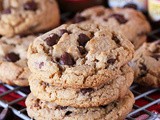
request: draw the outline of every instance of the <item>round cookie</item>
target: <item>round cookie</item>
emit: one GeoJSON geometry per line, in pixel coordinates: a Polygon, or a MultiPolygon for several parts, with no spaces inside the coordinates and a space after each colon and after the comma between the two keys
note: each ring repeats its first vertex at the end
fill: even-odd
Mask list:
{"type": "Polygon", "coordinates": [[[83,23],[81,24],[63,25],[37,38],[30,46],[28,52],[28,65],[31,71],[38,76],[41,76],[45,82],[58,86],[77,88],[94,87],[98,86],[103,84],[114,77],[116,77],[117,70],[122,66],[132,59],[134,51],[134,48],[130,41],[129,41],[123,36],[119,33],[109,30],[105,27],[96,24],[88,23],[83,23]]]}
{"type": "Polygon", "coordinates": [[[54,103],[47,102],[36,98],[31,94],[28,96],[26,101],[27,111],[30,117],[37,120],[63,120],[86,120],[123,120],[132,109],[134,102],[134,98],[133,94],[129,91],[124,97],[119,100],[116,101],[104,106],[90,108],[86,108],[80,109],[82,108],[76,108],[65,106],[61,106],[57,105],[54,103]]]}
{"type": "Polygon", "coordinates": [[[10,85],[27,86],[28,86],[28,76],[30,75],[30,71],[27,66],[27,52],[29,44],[37,37],[35,36],[29,35],[31,36],[24,37],[16,36],[13,38],[8,38],[4,37],[0,38],[0,79],[1,81],[10,85]]]}
{"type": "Polygon", "coordinates": [[[145,17],[142,13],[133,9],[125,8],[118,8],[108,9],[102,6],[97,6],[95,7],[89,8],[76,15],[72,22],[73,23],[79,23],[87,21],[94,23],[97,23],[110,28],[116,30],[120,32],[125,36],[134,44],[135,48],[136,49],[142,45],[146,40],[147,36],[147,33],[150,32],[150,26],[145,17]]]}
{"type": "Polygon", "coordinates": [[[145,43],[136,51],[135,56],[131,62],[130,63],[135,73],[135,82],[140,83],[138,84],[145,85],[155,87],[160,87],[160,40],[150,43],[145,43]]]}
{"type": "Polygon", "coordinates": [[[27,34],[44,31],[48,30],[59,25],[60,20],[59,9],[57,4],[55,0],[1,0],[0,5],[1,6],[0,13],[0,35],[8,36],[9,37],[19,34],[27,34]]]}
{"type": "Polygon", "coordinates": [[[92,107],[96,106],[105,105],[114,101],[120,98],[123,98],[133,81],[133,78],[134,74],[131,68],[127,65],[121,68],[122,72],[117,78],[108,80],[106,83],[96,88],[88,87],[90,88],[85,88],[77,89],[60,87],[54,86],[44,82],[43,81],[40,77],[39,79],[36,75],[31,75],[29,78],[29,84],[33,95],[40,99],[47,101],[51,101],[63,106],[82,107],[92,107]]]}

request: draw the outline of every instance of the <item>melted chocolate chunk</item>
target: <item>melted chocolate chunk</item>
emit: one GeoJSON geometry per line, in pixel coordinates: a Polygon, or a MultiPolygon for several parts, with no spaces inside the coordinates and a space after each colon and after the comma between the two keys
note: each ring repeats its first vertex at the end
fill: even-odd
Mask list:
{"type": "Polygon", "coordinates": [[[125,5],[124,4],[124,8],[131,8],[137,10],[137,5],[133,3],[129,3],[125,5]]]}
{"type": "Polygon", "coordinates": [[[112,40],[113,40],[118,44],[120,44],[120,41],[118,37],[114,34],[112,36],[112,40]]]}
{"type": "Polygon", "coordinates": [[[79,23],[83,21],[87,20],[87,19],[79,14],[78,14],[74,17],[73,22],[74,23],[79,23]]]}
{"type": "Polygon", "coordinates": [[[38,4],[33,1],[29,1],[27,2],[23,5],[23,6],[25,10],[27,10],[36,11],[38,7],[37,5],[38,4]]]}
{"type": "Polygon", "coordinates": [[[156,59],[158,61],[160,58],[160,54],[155,54],[150,57],[152,57],[156,59]]]}
{"type": "Polygon", "coordinates": [[[104,108],[104,109],[109,105],[101,105],[100,108],[104,108]]]}
{"type": "Polygon", "coordinates": [[[67,65],[71,66],[75,64],[75,62],[73,58],[69,53],[66,52],[60,57],[59,62],[61,65],[67,65]]]}
{"type": "Polygon", "coordinates": [[[71,111],[67,111],[65,114],[65,116],[67,116],[71,114],[72,112],[71,111]]]}
{"type": "Polygon", "coordinates": [[[58,40],[59,42],[60,37],[56,34],[53,34],[51,35],[44,40],[45,42],[46,40],[46,44],[49,46],[52,46],[56,44],[57,44],[58,40]]]}
{"type": "Polygon", "coordinates": [[[64,110],[67,109],[67,106],[62,106],[58,105],[57,107],[56,105],[56,109],[60,110],[64,110]]]}
{"type": "Polygon", "coordinates": [[[114,64],[116,60],[117,59],[110,58],[112,59],[108,59],[107,62],[109,64],[114,64]]]}
{"type": "Polygon", "coordinates": [[[146,76],[148,72],[147,68],[145,64],[141,63],[141,66],[139,67],[141,71],[140,75],[138,76],[141,78],[146,76]]]}
{"type": "Polygon", "coordinates": [[[77,46],[79,47],[77,47],[79,51],[81,54],[82,55],[83,55],[87,52],[86,51],[84,47],[77,46]]]}
{"type": "Polygon", "coordinates": [[[84,88],[79,91],[84,95],[87,93],[90,93],[94,91],[94,89],[92,88],[84,88]]]}
{"type": "Polygon", "coordinates": [[[2,14],[11,14],[11,9],[9,8],[4,10],[3,9],[2,14]]]}
{"type": "Polygon", "coordinates": [[[60,35],[61,37],[64,33],[71,34],[71,32],[66,30],[67,29],[61,29],[60,31],[60,35]]]}
{"type": "Polygon", "coordinates": [[[19,55],[13,52],[6,54],[5,59],[9,62],[16,62],[20,59],[19,55]]]}
{"type": "Polygon", "coordinates": [[[113,14],[109,17],[114,17],[120,24],[124,24],[129,20],[126,20],[124,16],[120,14],[113,14]]]}
{"type": "Polygon", "coordinates": [[[78,40],[77,40],[80,46],[85,46],[86,44],[90,39],[88,36],[82,33],[78,35],[80,36],[79,37],[78,40]]]}

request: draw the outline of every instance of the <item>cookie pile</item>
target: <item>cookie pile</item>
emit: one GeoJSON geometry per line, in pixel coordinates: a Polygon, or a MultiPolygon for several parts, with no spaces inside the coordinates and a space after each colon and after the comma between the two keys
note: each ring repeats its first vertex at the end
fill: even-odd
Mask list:
{"type": "Polygon", "coordinates": [[[120,33],[103,26],[94,23],[88,22],[78,24],[65,24],[42,35],[36,38],[33,43],[29,46],[28,55],[28,65],[32,73],[32,74],[29,78],[29,82],[31,93],[27,98],[26,103],[28,115],[32,118],[38,120],[46,119],[53,120],[69,119],[88,120],[88,119],[95,120],[104,120],[102,119],[111,120],[117,120],[125,118],[126,116],[131,110],[134,103],[134,99],[133,94],[128,90],[133,81],[133,71],[127,64],[133,57],[134,52],[134,48],[130,41],[120,33]]]}
{"type": "Polygon", "coordinates": [[[27,65],[27,52],[29,44],[38,36],[39,32],[47,31],[59,25],[60,19],[59,9],[57,4],[55,0],[1,0],[0,3],[0,57],[0,80],[4,83],[6,83],[10,85],[27,86],[28,86],[28,77],[31,73],[27,65]],[[54,12],[49,12],[52,11],[54,12]],[[45,15],[45,20],[44,18],[45,15]]]}

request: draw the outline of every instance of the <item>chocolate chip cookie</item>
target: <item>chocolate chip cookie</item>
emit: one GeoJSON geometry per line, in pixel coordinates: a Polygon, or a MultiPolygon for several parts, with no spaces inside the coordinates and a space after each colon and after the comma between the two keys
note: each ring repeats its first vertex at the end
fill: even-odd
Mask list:
{"type": "Polygon", "coordinates": [[[159,40],[152,43],[145,43],[136,51],[135,56],[131,62],[130,64],[135,72],[135,82],[140,83],[138,84],[145,85],[155,87],[160,87],[160,40],[159,40]]]}
{"type": "Polygon", "coordinates": [[[0,5],[1,6],[0,13],[0,35],[9,36],[9,37],[12,36],[19,34],[26,34],[38,32],[43,31],[50,29],[59,25],[60,18],[58,5],[57,4],[55,0],[1,0],[0,5]]]}
{"type": "Polygon", "coordinates": [[[83,88],[77,89],[61,87],[54,86],[49,84],[45,82],[40,78],[39,78],[35,75],[31,75],[29,78],[29,83],[32,94],[40,99],[47,101],[51,101],[63,106],[82,107],[91,107],[95,106],[104,105],[112,102],[120,98],[124,97],[124,96],[128,90],[133,81],[133,78],[134,74],[131,68],[127,65],[121,68],[122,73],[117,76],[117,78],[108,80],[106,83],[96,88],[88,87],[90,88],[83,88]]]}
{"type": "Polygon", "coordinates": [[[150,33],[150,26],[145,17],[142,13],[133,9],[125,8],[120,8],[108,9],[101,6],[96,7],[98,6],[84,10],[83,12],[77,14],[74,18],[72,22],[73,23],[79,23],[88,21],[93,23],[97,23],[103,25],[103,26],[107,26],[112,29],[116,30],[120,32],[125,36],[134,44],[135,48],[136,49],[146,41],[146,36],[149,31],[150,33]]]}
{"type": "Polygon", "coordinates": [[[115,77],[118,69],[132,59],[134,51],[134,48],[130,41],[120,34],[112,30],[108,30],[107,27],[103,27],[97,24],[87,23],[83,23],[79,24],[63,25],[37,38],[30,46],[28,52],[28,64],[31,71],[38,76],[41,76],[45,82],[58,86],[77,88],[95,87],[105,83],[112,78],[115,77]]]}
{"type": "Polygon", "coordinates": [[[24,37],[16,36],[13,38],[8,38],[4,37],[0,38],[0,80],[5,83],[12,85],[27,86],[28,86],[28,76],[30,75],[30,71],[27,66],[27,51],[29,44],[37,37],[35,36],[29,35],[31,36],[24,37]]]}
{"type": "Polygon", "coordinates": [[[54,103],[47,102],[36,98],[31,94],[28,96],[26,101],[27,111],[30,117],[37,120],[63,120],[61,119],[68,120],[105,120],[120,120],[124,119],[131,110],[134,103],[134,99],[133,95],[129,90],[128,94],[125,95],[125,97],[118,100],[107,105],[97,107],[89,108],[85,108],[83,109],[79,108],[75,108],[67,106],[61,106],[54,103]]]}

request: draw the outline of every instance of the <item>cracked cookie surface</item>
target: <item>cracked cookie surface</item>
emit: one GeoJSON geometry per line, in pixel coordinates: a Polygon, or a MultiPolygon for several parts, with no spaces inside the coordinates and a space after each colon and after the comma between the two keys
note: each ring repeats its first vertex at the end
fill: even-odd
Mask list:
{"type": "Polygon", "coordinates": [[[135,82],[140,83],[138,84],[145,85],[155,87],[160,87],[160,40],[150,43],[145,43],[136,51],[135,56],[131,62],[130,63],[135,73],[135,82]]]}
{"type": "Polygon", "coordinates": [[[0,35],[9,36],[9,37],[12,36],[19,34],[27,34],[44,31],[50,29],[51,29],[59,25],[60,20],[59,9],[57,4],[55,0],[1,0],[0,6],[1,4],[0,21],[0,35]]]}
{"type": "Polygon", "coordinates": [[[96,87],[105,83],[112,78],[116,77],[117,71],[122,66],[127,63],[132,59],[134,52],[134,48],[130,41],[124,37],[124,36],[117,32],[108,30],[108,29],[97,24],[87,23],[83,23],[81,24],[63,25],[37,38],[30,46],[28,52],[28,64],[31,71],[38,76],[41,76],[45,82],[53,85],[67,87],[75,88],[96,87]]]}
{"type": "Polygon", "coordinates": [[[36,38],[36,36],[30,35],[31,36],[24,37],[16,36],[13,38],[8,38],[4,37],[0,38],[0,79],[1,81],[10,85],[27,86],[28,86],[28,76],[30,75],[30,71],[27,66],[27,52],[29,44],[36,38]]]}
{"type": "Polygon", "coordinates": [[[56,103],[59,105],[65,106],[82,107],[90,107],[104,105],[112,102],[120,98],[123,98],[126,93],[131,85],[133,81],[133,77],[134,75],[132,69],[127,65],[121,68],[122,73],[117,76],[117,78],[108,80],[107,83],[104,84],[96,88],[88,87],[90,88],[83,88],[77,89],[60,87],[54,86],[44,82],[43,81],[40,77],[39,79],[36,75],[31,75],[29,78],[29,84],[33,95],[40,99],[47,101],[51,101],[56,103]]]}
{"type": "Polygon", "coordinates": [[[52,120],[63,120],[61,119],[68,120],[105,120],[120,120],[124,119],[131,110],[134,103],[134,97],[133,95],[129,90],[128,93],[122,98],[121,99],[104,106],[90,108],[86,108],[80,109],[82,108],[76,108],[65,106],[60,106],[54,103],[44,101],[36,98],[31,94],[28,96],[26,101],[27,111],[30,117],[39,120],[45,120],[43,119],[52,120]]]}
{"type": "Polygon", "coordinates": [[[120,32],[125,36],[134,44],[135,48],[136,49],[142,45],[146,40],[147,36],[147,34],[150,30],[150,26],[145,17],[142,13],[133,9],[125,8],[120,8],[108,9],[104,7],[100,6],[96,7],[89,8],[76,15],[73,20],[72,23],[78,23],[85,22],[90,21],[88,22],[96,23],[100,24],[104,26],[107,26],[112,29],[116,30],[120,32]]]}

